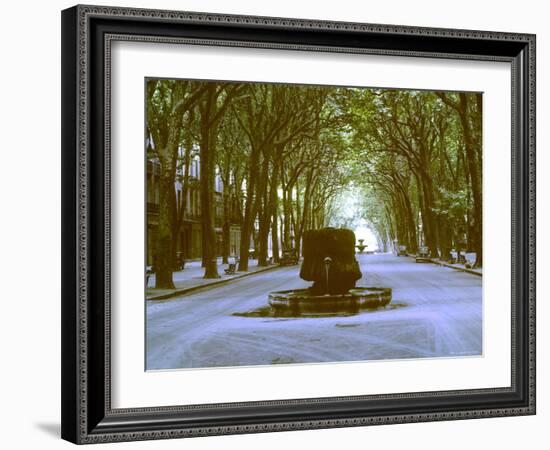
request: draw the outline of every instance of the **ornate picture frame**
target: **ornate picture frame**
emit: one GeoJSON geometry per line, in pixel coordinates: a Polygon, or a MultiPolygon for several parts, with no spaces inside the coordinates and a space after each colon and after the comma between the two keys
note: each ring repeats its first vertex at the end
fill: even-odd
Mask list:
{"type": "Polygon", "coordinates": [[[62,12],[62,438],[78,444],[338,427],[463,419],[535,414],[535,35],[525,34],[243,16],[78,5],[62,12]],[[211,46],[325,52],[403,57],[506,62],[511,65],[511,230],[511,362],[510,385],[484,388],[268,400],[128,408],[113,408],[111,335],[116,324],[112,322],[111,261],[111,116],[111,47],[117,41],[155,43],[159,46],[182,43],[211,46]]]}

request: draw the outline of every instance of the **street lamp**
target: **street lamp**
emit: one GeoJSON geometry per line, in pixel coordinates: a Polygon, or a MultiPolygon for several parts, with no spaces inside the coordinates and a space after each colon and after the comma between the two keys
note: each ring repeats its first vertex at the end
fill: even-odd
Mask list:
{"type": "Polygon", "coordinates": [[[331,258],[327,256],[327,257],[324,258],[325,271],[326,279],[326,291],[325,295],[329,295],[329,271],[332,260],[331,258]]]}

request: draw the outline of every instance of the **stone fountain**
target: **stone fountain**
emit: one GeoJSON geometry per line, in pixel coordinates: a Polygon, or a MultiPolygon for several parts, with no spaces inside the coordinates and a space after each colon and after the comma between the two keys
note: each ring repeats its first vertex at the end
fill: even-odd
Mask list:
{"type": "Polygon", "coordinates": [[[364,249],[368,246],[365,244],[363,244],[364,240],[365,239],[360,239],[358,240],[359,244],[357,245],[356,246],[359,251],[359,253],[363,253],[364,249]]]}
{"type": "Polygon", "coordinates": [[[359,265],[355,257],[355,235],[353,231],[346,229],[325,228],[305,232],[303,238],[303,260],[300,272],[300,277],[305,280],[314,282],[310,288],[272,292],[269,295],[269,303],[275,314],[283,316],[321,315],[356,313],[363,309],[373,309],[386,306],[391,302],[392,293],[391,288],[383,287],[355,287],[356,282],[362,277],[359,265]]]}

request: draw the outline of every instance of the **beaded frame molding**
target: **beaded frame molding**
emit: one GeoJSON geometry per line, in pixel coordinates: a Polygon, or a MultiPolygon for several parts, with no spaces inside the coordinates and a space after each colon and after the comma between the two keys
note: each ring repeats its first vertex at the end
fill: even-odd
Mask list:
{"type": "Polygon", "coordinates": [[[79,5],[62,11],[62,437],[77,444],[276,431],[535,414],[535,35],[524,34],[262,17],[242,16],[79,5]],[[110,87],[111,43],[116,40],[260,48],[389,55],[510,62],[512,69],[512,212],[512,296],[511,387],[501,388],[323,398],[127,409],[111,408],[110,295],[110,87]]]}

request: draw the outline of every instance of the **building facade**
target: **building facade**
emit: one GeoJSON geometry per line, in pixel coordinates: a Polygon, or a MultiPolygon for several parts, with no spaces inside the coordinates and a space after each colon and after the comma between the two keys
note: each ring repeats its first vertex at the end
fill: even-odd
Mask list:
{"type": "MultiPolygon", "coordinates": [[[[186,193],[183,180],[185,167],[178,168],[174,186],[175,198],[178,205],[185,205],[181,224],[177,240],[176,252],[178,257],[185,260],[201,259],[202,255],[202,235],[200,189],[200,159],[198,155],[192,158],[188,173],[186,193]]],[[[160,163],[152,158],[147,161],[147,177],[146,181],[147,203],[147,265],[154,265],[155,244],[158,226],[160,163]]],[[[217,256],[222,255],[224,207],[223,203],[224,187],[221,178],[217,172],[215,179],[215,223],[217,256]]],[[[229,237],[230,255],[237,255],[240,241],[240,226],[232,213],[229,237]]]]}

